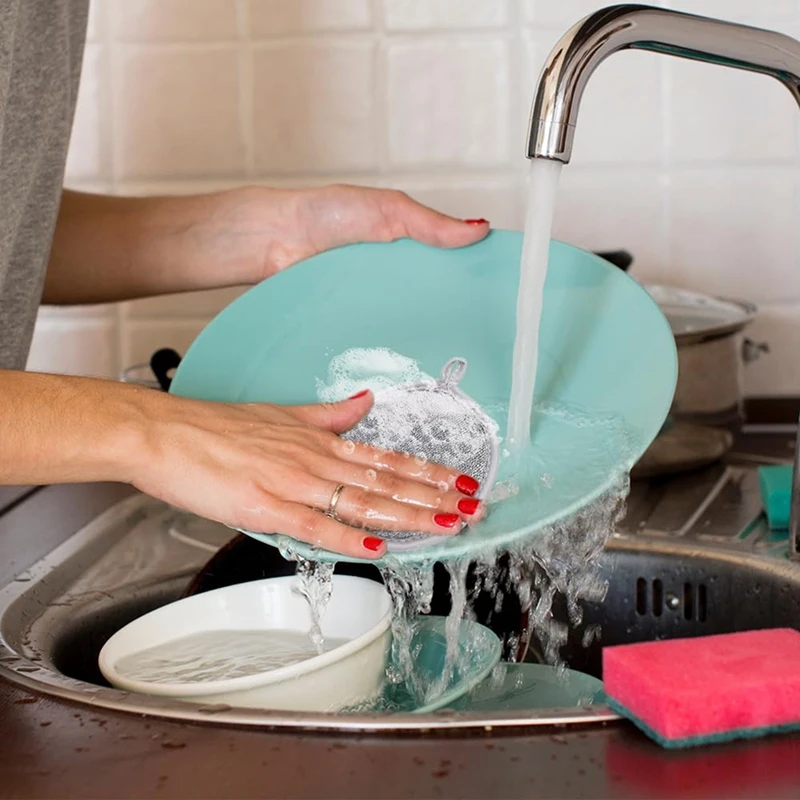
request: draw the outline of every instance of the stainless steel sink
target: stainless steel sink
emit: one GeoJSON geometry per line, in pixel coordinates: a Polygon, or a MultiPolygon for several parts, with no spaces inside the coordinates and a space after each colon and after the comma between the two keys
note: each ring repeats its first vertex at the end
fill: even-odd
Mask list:
{"type": "MultiPolygon", "coordinates": [[[[525,712],[467,713],[442,712],[426,715],[331,715],[261,711],[175,702],[117,691],[107,686],[96,665],[98,651],[109,636],[132,619],[180,596],[209,556],[232,537],[230,529],[185,515],[140,494],[122,500],[0,590],[0,673],[25,687],[83,703],[180,719],[201,719],[221,724],[353,730],[405,730],[565,725],[582,725],[617,719],[606,706],[525,712]]],[[[679,478],[634,486],[626,519],[610,543],[600,565],[611,586],[604,603],[586,608],[584,625],[601,625],[601,639],[583,648],[583,629],[573,630],[563,653],[570,667],[599,675],[602,645],[768,627],[800,627],[800,564],[787,560],[787,535],[770,533],[761,516],[756,471],[752,465],[720,466],[679,478]]],[[[539,647],[534,636],[527,658],[536,661],[539,647]]],[[[567,618],[563,604],[553,612],[567,618]]]]}

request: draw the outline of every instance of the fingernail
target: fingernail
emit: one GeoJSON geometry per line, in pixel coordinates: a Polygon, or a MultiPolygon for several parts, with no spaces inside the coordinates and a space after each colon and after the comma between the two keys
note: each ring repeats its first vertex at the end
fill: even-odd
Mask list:
{"type": "Polygon", "coordinates": [[[469,515],[473,515],[477,511],[480,501],[474,498],[466,498],[459,501],[457,505],[458,509],[463,513],[469,515]]]}
{"type": "Polygon", "coordinates": [[[383,544],[383,540],[380,538],[372,536],[368,536],[363,539],[362,544],[365,549],[375,552],[379,550],[383,544]]]}
{"type": "Polygon", "coordinates": [[[464,220],[465,223],[471,225],[475,225],[488,224],[488,220],[482,218],[478,219],[468,219],[464,220]]]}
{"type": "Polygon", "coordinates": [[[472,496],[478,491],[480,485],[475,479],[467,475],[461,475],[456,479],[455,487],[460,493],[472,496]]]}
{"type": "Polygon", "coordinates": [[[367,395],[369,390],[363,390],[349,397],[350,400],[357,399],[366,395],[367,395]]]}
{"type": "Polygon", "coordinates": [[[434,515],[434,521],[439,527],[452,528],[459,522],[459,517],[457,514],[445,513],[442,513],[434,515]]]}

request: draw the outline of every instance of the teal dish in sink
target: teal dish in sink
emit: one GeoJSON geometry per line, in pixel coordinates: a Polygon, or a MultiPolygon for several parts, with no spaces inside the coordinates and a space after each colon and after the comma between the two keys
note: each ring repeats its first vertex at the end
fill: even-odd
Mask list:
{"type": "Polygon", "coordinates": [[[446,633],[447,618],[428,616],[418,618],[411,644],[411,650],[415,673],[422,687],[430,692],[430,696],[421,701],[415,700],[403,685],[389,685],[385,688],[380,707],[395,713],[427,713],[450,705],[484,681],[500,660],[502,647],[499,638],[488,628],[470,620],[460,620],[458,643],[459,653],[455,667],[446,684],[440,686],[446,665],[447,640],[446,633]]]}
{"type": "MultiPolygon", "coordinates": [[[[437,377],[446,361],[458,355],[469,363],[460,388],[482,405],[504,431],[509,397],[522,234],[495,229],[484,241],[458,250],[442,250],[408,240],[347,246],[315,256],[257,285],[221,312],[196,339],[174,375],[171,392],[182,396],[235,403],[254,402],[301,404],[317,402],[317,381],[326,379],[331,358],[353,348],[386,348],[417,361],[423,372],[437,377]]],[[[640,285],[601,257],[555,240],[551,245],[540,334],[539,360],[530,448],[526,451],[519,494],[492,506],[486,519],[458,535],[433,544],[390,554],[391,559],[414,562],[474,555],[477,551],[501,549],[572,516],[612,488],[648,448],[667,417],[676,385],[677,357],[673,333],[656,303],[640,285]]],[[[349,560],[266,531],[244,532],[275,546],[288,545],[301,556],[318,560],[349,560]]]]}
{"type": "Polygon", "coordinates": [[[562,675],[555,667],[541,664],[522,663],[518,664],[503,664],[500,676],[491,675],[469,692],[462,695],[450,704],[448,708],[460,711],[496,712],[501,711],[536,711],[582,707],[604,703],[605,697],[602,681],[590,675],[572,670],[565,670],[562,675]]]}

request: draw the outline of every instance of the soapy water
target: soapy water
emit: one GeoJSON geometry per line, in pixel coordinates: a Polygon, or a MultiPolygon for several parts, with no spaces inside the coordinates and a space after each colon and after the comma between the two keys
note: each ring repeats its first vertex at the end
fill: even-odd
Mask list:
{"type": "MultiPolygon", "coordinates": [[[[129,679],[150,683],[183,684],[206,683],[250,676],[298,663],[316,656],[321,652],[306,632],[282,629],[240,631],[232,630],[203,631],[149,648],[121,658],[115,665],[119,674],[129,679]]],[[[324,653],[347,643],[347,639],[329,638],[324,642],[324,653]]]]}
{"type": "MultiPolygon", "coordinates": [[[[568,519],[542,527],[529,537],[517,538],[499,547],[477,548],[470,558],[439,559],[449,574],[451,610],[446,623],[447,655],[443,673],[426,682],[415,668],[416,653],[412,648],[420,614],[429,613],[433,591],[433,562],[406,563],[387,557],[381,573],[393,604],[392,647],[385,680],[391,685],[401,685],[418,706],[435,701],[446,690],[461,660],[469,656],[469,643],[461,643],[461,619],[475,619],[474,604],[479,596],[492,596],[498,613],[506,596],[515,594],[526,622],[522,630],[508,634],[503,648],[511,660],[525,651],[529,640],[536,641],[543,662],[565,670],[560,651],[566,642],[570,626],[581,626],[584,604],[602,602],[608,587],[599,577],[597,562],[624,509],[628,488],[627,465],[632,436],[615,416],[590,415],[577,408],[548,402],[533,404],[533,424],[548,418],[570,428],[570,435],[549,441],[539,436],[529,447],[512,451],[502,448],[498,478],[487,498],[489,509],[487,520],[473,527],[476,536],[499,525],[514,530],[547,508],[558,518],[566,500],[582,501],[579,483],[572,498],[569,475],[553,475],[548,468],[555,463],[566,463],[601,476],[608,489],[594,502],[579,509],[568,519]],[[565,599],[568,619],[565,623],[554,616],[553,603],[560,594],[565,599]]],[[[318,382],[319,398],[330,402],[367,385],[379,392],[392,386],[394,380],[432,381],[412,360],[383,349],[375,356],[364,350],[352,350],[333,358],[327,380],[318,382]]],[[[316,571],[301,563],[302,581],[320,584],[306,593],[312,603],[329,593],[332,570],[316,571]]],[[[498,422],[509,414],[506,404],[496,403],[484,409],[498,422]]],[[[582,634],[587,645],[601,632],[593,625],[582,634]]],[[[382,699],[368,708],[374,711],[393,711],[382,699]]],[[[280,548],[285,557],[297,559],[289,541],[280,548]]],[[[403,422],[401,418],[390,421],[395,425],[403,422]]]]}
{"type": "Polygon", "coordinates": [[[381,390],[403,385],[418,383],[434,383],[435,379],[422,371],[416,361],[386,348],[354,348],[333,357],[329,365],[328,374],[325,379],[317,377],[316,384],[319,401],[325,403],[343,400],[362,390],[368,389],[375,393],[381,390]]]}

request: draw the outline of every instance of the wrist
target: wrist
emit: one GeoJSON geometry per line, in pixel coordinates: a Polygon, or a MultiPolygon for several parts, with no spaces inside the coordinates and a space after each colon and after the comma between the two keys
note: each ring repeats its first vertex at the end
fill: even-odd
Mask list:
{"type": "Polygon", "coordinates": [[[2,371],[0,378],[0,484],[39,485],[104,481],[133,482],[144,469],[147,457],[145,448],[148,426],[159,415],[158,405],[169,398],[151,390],[106,380],[10,371],[2,371]]]}
{"type": "Polygon", "coordinates": [[[130,484],[140,488],[159,461],[166,439],[165,424],[175,404],[180,404],[180,399],[148,388],[121,384],[108,413],[108,428],[101,448],[103,468],[109,477],[104,479],[130,484]]]}
{"type": "Polygon", "coordinates": [[[302,195],[309,190],[274,189],[262,186],[244,186],[216,195],[217,205],[215,217],[224,221],[227,228],[225,232],[232,245],[226,252],[229,259],[227,269],[236,271],[236,285],[254,285],[277,273],[296,260],[296,232],[302,195]]]}

